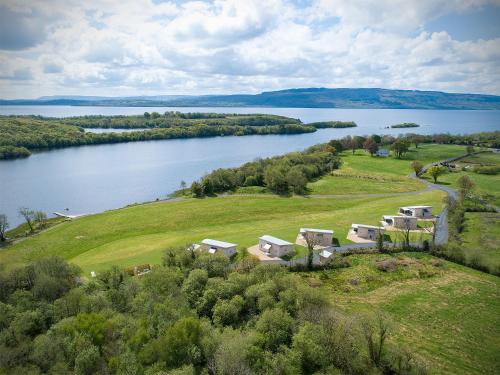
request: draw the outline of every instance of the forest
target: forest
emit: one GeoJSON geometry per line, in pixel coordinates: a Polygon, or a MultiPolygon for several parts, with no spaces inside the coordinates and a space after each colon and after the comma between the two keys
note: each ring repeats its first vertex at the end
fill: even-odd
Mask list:
{"type": "MultiPolygon", "coordinates": [[[[132,277],[116,267],[100,273],[84,283],[78,268],[56,257],[44,258],[22,268],[0,274],[0,369],[11,375],[64,374],[90,375],[95,374],[139,375],[178,374],[284,374],[342,373],[347,374],[427,374],[426,368],[407,350],[387,347],[386,340],[391,331],[383,315],[371,316],[367,315],[345,316],[337,311],[321,292],[310,285],[298,274],[279,266],[258,264],[254,259],[247,257],[230,266],[230,260],[223,255],[199,254],[181,249],[166,249],[162,264],[140,277],[132,277]]],[[[336,267],[347,267],[345,260],[339,260],[336,267]]]]}
{"type": "MultiPolygon", "coordinates": [[[[0,159],[6,159],[20,157],[28,157],[33,150],[59,148],[73,146],[167,139],[186,138],[198,137],[260,135],[273,134],[295,134],[312,132],[317,131],[315,127],[303,124],[293,119],[289,119],[278,116],[236,116],[234,121],[216,117],[201,121],[197,120],[187,123],[181,118],[179,125],[153,127],[151,122],[151,129],[114,133],[96,133],[86,132],[82,127],[67,123],[68,120],[38,118],[30,116],[7,116],[0,117],[0,132],[2,136],[0,140],[0,159]]],[[[116,127],[114,123],[107,127],[116,127]]],[[[195,118],[198,113],[190,116],[195,118]]],[[[124,121],[128,118],[123,118],[119,121],[124,121]]]]}

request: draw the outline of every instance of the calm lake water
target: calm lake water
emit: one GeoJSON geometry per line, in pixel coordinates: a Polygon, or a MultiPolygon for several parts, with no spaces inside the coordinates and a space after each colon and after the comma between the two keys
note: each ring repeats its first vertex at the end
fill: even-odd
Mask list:
{"type": "Polygon", "coordinates": [[[68,209],[71,214],[93,213],[120,207],[132,203],[164,198],[178,188],[182,180],[189,183],[216,168],[236,166],[259,157],[265,157],[303,149],[311,145],[348,135],[387,134],[397,134],[411,132],[426,134],[448,132],[453,134],[500,130],[500,111],[376,110],[285,108],[209,108],[187,107],[180,108],[162,107],[81,107],[59,106],[0,106],[0,114],[31,114],[55,117],[100,114],[104,115],[135,114],[156,111],[161,113],[170,110],[187,112],[265,113],[289,116],[307,122],[330,120],[355,121],[359,127],[344,129],[324,129],[308,134],[201,138],[142,142],[76,147],[37,153],[28,158],[0,162],[0,213],[6,213],[12,226],[21,222],[16,210],[22,206],[51,213],[68,209]],[[401,129],[384,129],[389,125],[403,122],[413,122],[421,124],[421,128],[401,129]]]}

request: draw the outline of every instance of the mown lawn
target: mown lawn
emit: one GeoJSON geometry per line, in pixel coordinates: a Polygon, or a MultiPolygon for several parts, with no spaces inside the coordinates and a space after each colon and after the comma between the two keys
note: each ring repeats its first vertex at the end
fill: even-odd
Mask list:
{"type": "Polygon", "coordinates": [[[353,156],[351,152],[342,152],[343,167],[351,168],[355,170],[367,172],[385,173],[395,175],[406,176],[411,172],[410,165],[413,160],[417,160],[425,164],[453,157],[462,155],[466,153],[465,146],[428,144],[424,144],[416,148],[412,146],[409,152],[401,160],[391,156],[386,158],[380,157],[371,157],[365,151],[358,150],[353,156]]]}
{"type": "Polygon", "coordinates": [[[371,156],[363,150],[358,150],[353,154],[348,150],[341,154],[342,162],[341,168],[333,172],[332,176],[327,176],[317,181],[308,184],[309,194],[337,194],[394,193],[416,191],[424,188],[425,184],[407,177],[412,172],[410,163],[414,160],[420,160],[424,165],[431,162],[465,154],[465,146],[447,145],[425,144],[417,148],[413,147],[401,160],[391,156],[384,158],[371,156]]]}
{"type": "Polygon", "coordinates": [[[53,254],[61,256],[83,267],[85,271],[104,269],[114,264],[124,267],[144,263],[159,263],[165,249],[171,246],[179,246],[199,241],[207,237],[237,243],[241,249],[256,244],[258,236],[270,234],[294,243],[300,227],[314,227],[332,229],[341,244],[345,244],[348,230],[353,222],[377,225],[383,214],[395,213],[400,206],[414,204],[428,204],[434,206],[437,213],[441,210],[443,193],[439,191],[430,191],[424,193],[408,196],[391,197],[335,199],[305,198],[301,197],[283,198],[274,196],[241,197],[235,196],[167,202],[136,206],[85,217],[58,225],[36,236],[20,242],[0,252],[0,263],[9,267],[26,262],[41,256],[53,254]]]}
{"type": "Polygon", "coordinates": [[[415,253],[404,253],[393,256],[399,264],[394,272],[384,272],[377,269],[375,261],[389,258],[389,255],[364,255],[350,257],[353,266],[349,268],[305,275],[320,279],[322,284],[321,288],[330,296],[332,304],[348,315],[355,317],[363,313],[372,314],[380,310],[388,319],[391,326],[389,345],[407,349],[427,363],[431,374],[500,374],[500,363],[497,358],[500,348],[500,278],[447,262],[443,262],[427,255],[415,253]]]}

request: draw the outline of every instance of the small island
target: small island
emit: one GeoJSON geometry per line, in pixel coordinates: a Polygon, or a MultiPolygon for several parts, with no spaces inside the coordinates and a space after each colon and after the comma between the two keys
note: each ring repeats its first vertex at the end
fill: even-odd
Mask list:
{"type": "Polygon", "coordinates": [[[389,126],[392,128],[409,128],[420,127],[420,125],[415,123],[400,123],[402,124],[397,124],[389,126]]]}
{"type": "Polygon", "coordinates": [[[351,121],[345,122],[347,121],[325,121],[321,122],[317,122],[309,123],[307,125],[313,127],[317,129],[328,128],[346,128],[357,127],[357,125],[355,122],[351,121]]]}

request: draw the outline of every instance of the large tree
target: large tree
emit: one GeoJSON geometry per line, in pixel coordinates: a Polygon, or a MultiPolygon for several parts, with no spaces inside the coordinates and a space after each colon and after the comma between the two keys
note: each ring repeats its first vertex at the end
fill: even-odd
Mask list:
{"type": "Polygon", "coordinates": [[[409,142],[403,139],[398,139],[393,143],[392,147],[396,154],[397,158],[402,158],[407,151],[408,153],[409,147],[409,142]]]}

